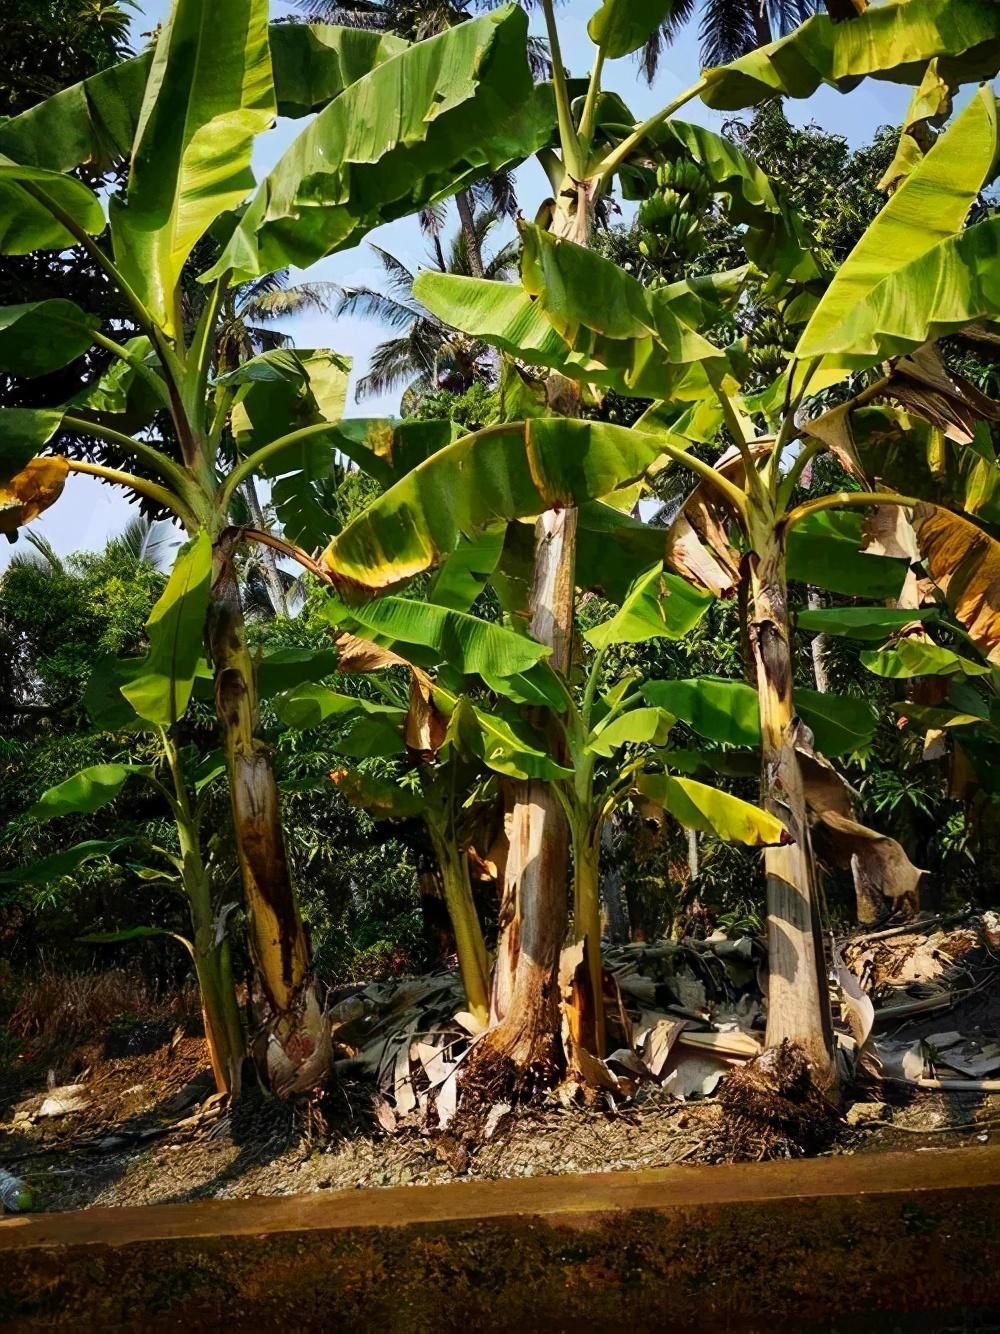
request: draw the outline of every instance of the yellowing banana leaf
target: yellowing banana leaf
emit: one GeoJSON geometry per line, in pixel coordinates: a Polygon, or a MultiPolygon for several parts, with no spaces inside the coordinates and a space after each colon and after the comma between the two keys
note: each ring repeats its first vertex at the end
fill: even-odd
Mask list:
{"type": "Polygon", "coordinates": [[[8,481],[21,471],[49,442],[58,430],[62,421],[63,411],[54,409],[0,408],[0,482],[8,481]]]}
{"type": "Polygon", "coordinates": [[[0,533],[11,535],[54,503],[61,495],[68,472],[68,463],[63,457],[43,457],[33,459],[17,474],[5,481],[0,481],[0,533]]]}
{"type": "Polygon", "coordinates": [[[625,599],[620,609],[607,621],[587,631],[583,637],[597,650],[624,643],[644,643],[656,638],[681,639],[698,624],[715,599],[678,576],[664,572],[660,563],[640,577],[625,599]]]}
{"type": "Polygon", "coordinates": [[[658,746],[665,744],[675,720],[673,716],[665,710],[654,707],[638,707],[630,710],[594,728],[588,737],[585,746],[586,752],[609,758],[625,744],[648,744],[658,746]]]}
{"type": "Polygon", "coordinates": [[[0,369],[12,374],[28,377],[41,376],[61,368],[83,354],[92,344],[94,331],[101,326],[96,318],[87,315],[72,302],[58,298],[0,308],[0,369]]]}
{"type": "Polygon", "coordinates": [[[105,217],[99,198],[80,181],[40,168],[20,164],[0,153],[0,254],[21,255],[40,249],[64,250],[76,244],[77,240],[38,197],[42,196],[87,233],[95,236],[105,229],[105,217]]]}
{"type": "Polygon", "coordinates": [[[534,90],[526,57],[527,22],[522,10],[508,6],[401,51],[354,83],[324,109],[290,147],[260,187],[217,265],[204,277],[211,280],[229,271],[238,283],[292,264],[305,267],[326,255],[356,244],[367,231],[380,223],[412,213],[510,161],[520,159],[547,143],[552,131],[551,114],[541,115],[543,95],[534,90]]]}
{"type": "Polygon", "coordinates": [[[639,49],[673,12],[675,0],[602,0],[601,6],[588,23],[588,34],[592,42],[601,49],[606,59],[618,59],[639,49]]]}
{"type": "Polygon", "coordinates": [[[1000,244],[1000,219],[994,216],[945,241],[881,279],[845,316],[842,322],[822,340],[830,356],[835,357],[837,369],[859,370],[874,365],[884,359],[913,352],[923,344],[957,332],[979,320],[993,320],[1000,311],[1000,288],[996,260],[1000,244]]]}
{"type": "Polygon", "coordinates": [[[203,532],[181,547],[165,589],[146,622],[149,651],[132,679],[122,686],[122,693],[141,718],[167,728],[182,718],[187,709],[201,657],[205,622],[210,593],[212,568],[212,543],[207,533],[203,532]]]}
{"type": "Polygon", "coordinates": [[[771,815],[734,796],[693,780],[662,774],[642,774],[637,780],[636,787],[640,794],[669,813],[684,827],[715,835],[721,839],[757,847],[788,843],[790,839],[782,823],[771,815]]]}
{"type": "Polygon", "coordinates": [[[152,771],[148,766],[131,764],[109,763],[84,768],[70,778],[49,789],[26,812],[30,817],[40,822],[71,814],[90,814],[108,804],[118,796],[130,778],[136,775],[149,777],[152,771]]]}
{"type": "Polygon", "coordinates": [[[931,577],[944,594],[950,608],[985,658],[995,666],[1000,666],[1000,543],[970,521],[944,509],[923,505],[916,508],[913,521],[920,549],[931,577]]]}
{"type": "Polygon", "coordinates": [[[904,637],[891,647],[864,652],[860,656],[861,663],[876,675],[897,679],[905,679],[924,676],[949,676],[957,674],[968,676],[989,676],[992,669],[962,656],[949,649],[921,639],[904,637]]]}
{"type": "Polygon", "coordinates": [[[126,200],[113,197],[111,212],[112,237],[118,265],[157,323],[171,336],[179,334],[177,292],[182,269],[197,242],[225,211],[236,208],[254,188],[250,164],[254,138],[272,125],[276,111],[269,45],[267,0],[229,0],[221,6],[206,0],[175,0],[157,40],[132,153],[126,200]]]}
{"type": "Polygon", "coordinates": [[[573,777],[573,770],[560,765],[542,748],[544,741],[527,724],[509,721],[501,717],[476,708],[467,697],[463,696],[457,700],[450,716],[446,742],[454,745],[459,752],[479,759],[489,768],[506,776],[522,780],[532,779],[556,780],[573,777]]]}
{"type": "Polygon", "coordinates": [[[587,421],[541,419],[490,428],[440,450],[380,497],[330,542],[321,562],[343,583],[345,593],[351,585],[373,590],[386,589],[437,566],[453,552],[461,536],[471,536],[504,521],[538,515],[548,509],[594,500],[638,480],[660,452],[658,440],[624,428],[587,421]]]}
{"type": "Polygon", "coordinates": [[[928,65],[921,83],[914,93],[904,119],[899,142],[893,161],[878,183],[878,189],[891,192],[917,167],[934,142],[931,129],[937,127],[952,113],[952,89],[940,75],[938,61],[934,59],[928,65]]]}
{"type": "MultiPolygon", "coordinates": [[[[993,175],[998,146],[996,102],[989,88],[983,88],[907,179],[892,196],[835,275],[800,338],[794,357],[803,362],[830,353],[846,353],[846,357],[828,356],[813,387],[820,387],[848,374],[855,365],[855,352],[863,356],[872,349],[853,345],[841,329],[845,323],[857,325],[859,306],[894,274],[919,260],[943,241],[951,240],[961,229],[974,202],[993,175]]],[[[911,302],[916,308],[909,315],[920,315],[920,300],[911,288],[911,302]]]]}
{"type": "Polygon", "coordinates": [[[426,798],[420,790],[395,781],[355,769],[338,769],[331,772],[330,777],[337,789],[353,805],[365,811],[374,819],[402,820],[421,817],[427,806],[426,798]]]}
{"type": "Polygon", "coordinates": [[[463,675],[484,674],[502,678],[527,671],[550,654],[549,648],[513,631],[471,615],[414,599],[388,596],[351,609],[332,601],[324,606],[323,617],[335,625],[346,625],[354,632],[361,630],[365,635],[423,667],[429,667],[445,662],[463,675]]]}
{"type": "Polygon", "coordinates": [[[951,84],[992,78],[1000,62],[1000,15],[994,5],[972,0],[887,0],[849,23],[836,24],[826,15],[816,15],[797,28],[792,34],[726,65],[706,71],[703,101],[717,110],[734,110],[754,106],[777,95],[807,99],[823,82],[846,93],[866,76],[919,85],[927,62],[938,57],[941,76],[951,84]]]}

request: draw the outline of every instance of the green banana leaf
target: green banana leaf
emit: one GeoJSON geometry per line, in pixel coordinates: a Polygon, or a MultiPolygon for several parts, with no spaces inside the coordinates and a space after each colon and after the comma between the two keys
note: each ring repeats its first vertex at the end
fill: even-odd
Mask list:
{"type": "MultiPolygon", "coordinates": [[[[860,362],[855,354],[856,342],[849,341],[841,326],[865,327],[862,309],[875,290],[960,232],[976,199],[994,174],[998,147],[996,101],[988,88],[981,88],[965,110],[892,196],[837,272],[803,332],[794,355],[802,362],[830,353],[847,354],[827,357],[812,387],[818,388],[846,375],[857,366],[868,364],[869,347],[859,346],[860,362]]],[[[911,290],[909,320],[922,318],[923,299],[911,290]]]]}
{"type": "Polygon", "coordinates": [[[668,711],[655,707],[638,707],[613,718],[608,723],[600,724],[592,730],[585,744],[585,752],[609,758],[622,746],[628,744],[648,744],[658,746],[664,745],[676,720],[668,711]]]}
{"type": "Polygon", "coordinates": [[[326,255],[354,245],[375,225],[412,213],[512,160],[519,160],[546,144],[552,133],[551,98],[548,108],[532,83],[526,56],[527,20],[521,9],[505,7],[401,51],[354,83],[324,109],[290,147],[260,187],[216,266],[204,277],[208,281],[230,271],[233,282],[243,282],[291,264],[305,267],[326,255]]]}
{"type": "Polygon", "coordinates": [[[454,745],[459,752],[481,760],[487,767],[506,776],[522,780],[534,779],[553,780],[572,778],[573,770],[560,765],[541,748],[542,740],[526,723],[509,721],[501,717],[476,708],[467,697],[462,696],[457,701],[449,719],[445,742],[454,745]]]}
{"type": "Polygon", "coordinates": [[[795,618],[798,629],[810,633],[849,638],[864,641],[882,641],[891,633],[915,622],[929,622],[937,619],[938,614],[935,608],[907,609],[896,609],[874,606],[870,607],[838,607],[798,612],[795,618]]]}
{"type": "Polygon", "coordinates": [[[822,511],[808,516],[791,531],[788,538],[786,571],[788,579],[845,595],[876,599],[896,599],[906,579],[908,564],[906,560],[867,554],[862,551],[864,521],[860,513],[848,511],[822,511]]]}
{"type": "Polygon", "coordinates": [[[635,396],[661,398],[692,395],[686,385],[696,374],[703,381],[705,363],[725,366],[725,355],[696,332],[693,323],[705,323],[706,306],[717,307],[716,291],[684,282],[659,291],[648,290],[612,262],[592,251],[523,224],[522,285],[423,271],[414,284],[415,297],[445,323],[529,363],[551,367],[572,379],[635,396]]]}
{"type": "Polygon", "coordinates": [[[103,655],[95,660],[88,685],[83,697],[83,704],[90,721],[101,730],[111,732],[145,726],[144,720],[140,719],[121,692],[121,685],[142,668],[142,659],[119,659],[111,655],[103,655]]]}
{"type": "Polygon", "coordinates": [[[268,33],[268,0],[228,0],[221,6],[202,0],[175,0],[157,40],[132,151],[126,201],[113,196],[111,210],[112,235],[117,265],[160,327],[171,336],[179,335],[177,291],[183,266],[199,240],[222,214],[237,207],[254,188],[250,165],[254,138],[272,125],[276,112],[268,33]]]}
{"type": "Polygon", "coordinates": [[[336,673],[338,656],[334,649],[313,649],[292,647],[275,650],[265,656],[257,665],[256,680],[258,698],[268,699],[282,692],[288,691],[305,682],[314,682],[336,673]]]}
{"type": "Polygon", "coordinates": [[[526,672],[550,655],[549,648],[513,631],[471,615],[413,599],[388,596],[351,609],[332,600],[323,607],[323,617],[334,625],[346,625],[350,630],[393,650],[420,666],[429,667],[445,662],[463,675],[475,674],[503,678],[526,672]]]}
{"type": "Polygon", "coordinates": [[[728,111],[754,106],[777,95],[798,98],[809,98],[823,82],[845,93],[866,77],[919,85],[927,62],[939,56],[940,75],[950,84],[991,79],[1000,64],[1000,13],[995,5],[971,0],[885,0],[849,22],[836,23],[824,13],[809,19],[790,35],[724,66],[705,71],[702,98],[713,109],[728,111]]]}
{"type": "Polygon", "coordinates": [[[152,771],[149,766],[124,763],[106,763],[82,769],[70,778],[47,790],[29,809],[27,815],[40,822],[71,814],[91,814],[115,800],[131,777],[138,775],[149,778],[152,771]]]}
{"type": "Polygon", "coordinates": [[[879,676],[896,679],[904,679],[925,676],[951,676],[957,674],[968,676],[991,676],[992,669],[962,656],[947,648],[907,636],[891,647],[861,653],[860,660],[867,669],[879,676]]]}
{"type": "Polygon", "coordinates": [[[65,850],[46,856],[24,866],[0,872],[0,885],[21,885],[44,886],[71,874],[88,862],[108,857],[119,848],[126,845],[128,840],[87,840],[65,850]]]}
{"type": "Polygon", "coordinates": [[[660,563],[642,575],[628,594],[619,610],[607,621],[587,631],[583,637],[597,650],[624,643],[644,643],[656,638],[682,639],[697,625],[715,600],[712,595],[699,590],[677,575],[665,573],[660,563]]]}
{"type": "Polygon", "coordinates": [[[19,164],[0,153],[0,254],[24,255],[36,250],[63,250],[77,244],[77,237],[52,213],[52,207],[72,220],[75,225],[90,235],[100,234],[106,226],[103,209],[97,196],[80,181],[43,169],[19,164]]]}
{"type": "Polygon", "coordinates": [[[0,484],[5,483],[17,475],[45,447],[60,428],[64,412],[53,409],[0,408],[0,484]]]}
{"type": "Polygon", "coordinates": [[[673,12],[675,0],[602,0],[601,7],[591,18],[588,24],[588,35],[595,46],[601,48],[606,59],[618,59],[641,48],[647,40],[673,12]]]}
{"type": "Polygon", "coordinates": [[[538,419],[490,428],[463,439],[433,455],[375,501],[331,542],[320,559],[348,592],[351,585],[368,590],[387,589],[436,567],[454,551],[461,536],[470,537],[502,522],[537,515],[551,508],[597,499],[638,480],[660,453],[659,439],[617,426],[580,420],[538,419]]]}
{"type": "Polygon", "coordinates": [[[0,308],[0,370],[19,376],[34,377],[48,374],[65,366],[88,350],[93,341],[92,333],[100,327],[100,321],[86,314],[72,302],[57,298],[0,308]]]}
{"type": "Polygon", "coordinates": [[[759,748],[761,739],[757,693],[748,683],[715,677],[706,676],[698,678],[643,682],[640,693],[647,703],[664,709],[689,726],[699,735],[713,741],[742,748],[759,748]]]}
{"type": "MultiPolygon", "coordinates": [[[[350,359],[328,349],[311,350],[280,348],[255,356],[234,371],[220,377],[219,384],[236,390],[232,412],[231,426],[242,454],[249,454],[297,430],[327,422],[335,429],[343,414],[351,365],[350,359]]],[[[259,469],[264,476],[273,477],[299,469],[311,477],[328,469],[335,436],[311,438],[271,456],[259,469]]]]}
{"type": "Polygon", "coordinates": [[[861,750],[870,744],[878,724],[878,715],[873,706],[863,699],[796,687],[794,698],[796,712],[813,733],[817,750],[831,758],[861,750]]]}
{"type": "Polygon", "coordinates": [[[212,543],[207,533],[203,532],[180,548],[165,590],[155,605],[146,624],[149,651],[131,680],[121,687],[122,693],[140,717],[159,726],[168,727],[183,717],[189,702],[202,653],[203,634],[210,593],[212,566],[212,543]]]}
{"type": "Polygon", "coordinates": [[[771,815],[740,799],[694,780],[663,774],[641,774],[636,785],[641,795],[670,814],[684,827],[715,835],[721,839],[757,847],[788,843],[790,839],[782,823],[771,815]]]}
{"type": "Polygon", "coordinates": [[[97,379],[84,387],[65,404],[66,411],[105,424],[126,434],[134,434],[150,424],[158,411],[169,405],[169,393],[160,373],[159,357],[152,349],[150,341],[145,335],[129,339],[123,346],[129,361],[115,359],[97,379]]]}
{"type": "Polygon", "coordinates": [[[278,697],[275,702],[275,710],[280,720],[287,726],[297,730],[303,730],[318,726],[333,719],[351,720],[363,716],[401,727],[405,717],[405,709],[341,693],[315,683],[307,682],[278,697]]]}
{"type": "MultiPolygon", "coordinates": [[[[745,682],[712,677],[688,679],[645,682],[640,691],[645,701],[665,709],[704,738],[739,748],[759,748],[761,739],[757,691],[745,682]]],[[[814,734],[817,749],[831,758],[869,745],[877,725],[877,714],[867,702],[853,697],[833,695],[801,688],[795,691],[795,710],[814,734]]]]}
{"type": "Polygon", "coordinates": [[[498,565],[503,550],[506,525],[495,525],[470,538],[461,537],[456,548],[432,577],[428,590],[428,601],[458,611],[468,611],[482,592],[498,565]]]}
{"type": "MultiPolygon", "coordinates": [[[[147,51],[66,88],[0,126],[0,151],[17,161],[67,173],[88,162],[105,169],[129,155],[136,135],[154,53],[147,51]]],[[[404,50],[407,43],[393,34],[321,24],[316,25],[272,23],[269,32],[278,115],[296,118],[314,113],[379,64],[404,50]]]]}

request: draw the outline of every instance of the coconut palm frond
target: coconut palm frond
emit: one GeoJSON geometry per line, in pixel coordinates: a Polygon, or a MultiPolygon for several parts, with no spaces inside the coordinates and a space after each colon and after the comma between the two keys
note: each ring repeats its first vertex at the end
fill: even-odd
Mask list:
{"type": "Polygon", "coordinates": [[[367,287],[345,288],[335,311],[336,316],[354,316],[364,319],[377,321],[393,328],[406,328],[424,313],[416,303],[410,305],[367,287]]]}
{"type": "Polygon", "coordinates": [[[257,295],[243,306],[243,316],[255,320],[291,317],[308,312],[331,314],[334,302],[340,291],[337,284],[330,282],[301,283],[290,287],[278,287],[268,292],[257,295]]]}
{"type": "Polygon", "coordinates": [[[484,277],[491,280],[502,281],[510,280],[517,275],[519,259],[519,249],[517,240],[510,240],[497,253],[484,262],[484,277]]]}
{"type": "Polygon", "coordinates": [[[824,8],[822,0],[769,0],[768,8],[770,15],[771,27],[776,35],[787,35],[802,23],[824,8]]]}
{"type": "Polygon", "coordinates": [[[412,300],[412,289],[415,278],[414,273],[398,258],[378,245],[371,244],[370,248],[375,253],[387,276],[387,285],[390,292],[405,300],[412,300]]]}
{"type": "Polygon", "coordinates": [[[703,66],[708,67],[725,64],[740,57],[758,45],[758,34],[754,19],[753,7],[755,0],[704,0],[699,27],[700,52],[703,66]]]}
{"type": "Polygon", "coordinates": [[[29,546],[33,548],[32,552],[19,551],[11,557],[7,568],[26,568],[41,569],[50,574],[58,574],[63,572],[64,564],[49,541],[41,533],[26,527],[20,535],[29,546]]]}
{"type": "Polygon", "coordinates": [[[676,37],[679,31],[691,18],[696,8],[696,0],[675,0],[672,12],[666,21],[653,32],[645,45],[637,54],[640,69],[648,84],[652,83],[658,71],[660,61],[664,52],[676,37]]]}
{"type": "Polygon", "coordinates": [[[420,210],[419,221],[422,233],[427,236],[436,237],[440,235],[444,229],[447,218],[447,201],[439,201],[420,210]]]}
{"type": "Polygon", "coordinates": [[[480,208],[489,211],[497,218],[513,219],[518,213],[518,203],[513,172],[505,167],[471,188],[472,196],[480,208]]]}
{"type": "Polygon", "coordinates": [[[407,334],[381,343],[374,349],[367,374],[357,383],[356,400],[391,392],[420,375],[433,375],[436,355],[440,346],[440,330],[426,321],[417,320],[407,334]]]}

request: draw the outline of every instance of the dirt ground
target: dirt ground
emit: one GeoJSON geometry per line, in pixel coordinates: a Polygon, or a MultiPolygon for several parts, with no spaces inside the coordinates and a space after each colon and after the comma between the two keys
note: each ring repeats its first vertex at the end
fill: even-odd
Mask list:
{"type": "MultiPolygon", "coordinates": [[[[331,1189],[431,1184],[454,1180],[622,1170],[717,1160],[720,1110],[715,1098],[680,1103],[658,1087],[615,1112],[552,1104],[505,1116],[490,1139],[471,1149],[454,1134],[403,1129],[389,1135],[377,1124],[374,1089],[366,1082],[343,1083],[318,1106],[294,1109],[256,1093],[232,1110],[214,1106],[202,1039],[184,1037],[153,1052],[99,1063],[81,1080],[91,1101],[84,1110],[33,1121],[48,1093],[36,1092],[9,1105],[0,1132],[0,1165],[21,1177],[33,1191],[35,1209],[47,1210],[295,1194],[331,1189]]],[[[1000,1096],[889,1089],[856,1090],[859,1105],[850,1117],[869,1121],[861,1126],[844,1125],[830,1153],[865,1153],[906,1148],[974,1147],[1000,1138],[1000,1096]]]]}
{"type": "MultiPolygon", "coordinates": [[[[550,1095],[544,1102],[511,1110],[505,1103],[477,1126],[475,1135],[463,1133],[461,1117],[437,1117],[443,1084],[424,1088],[446,1054],[459,994],[456,977],[444,974],[357,989],[331,1008],[340,1073],[331,1093],[293,1107],[252,1087],[234,1107],[215,1096],[203,1039],[192,1031],[196,1009],[148,1018],[123,1033],[112,1018],[104,1033],[78,1028],[74,1041],[50,1042],[58,1027],[48,1003],[39,1005],[38,1029],[49,1035],[0,1065],[0,1168],[26,1182],[38,1211],[482,1179],[626,1170],[722,1160],[732,1156],[717,1089],[720,1070],[732,1069],[732,1052],[762,1037],[758,970],[746,950],[665,943],[620,951],[616,974],[629,1016],[630,1049],[608,1057],[612,1092],[596,1098],[550,1095]],[[730,1066],[718,1066],[702,1087],[700,1046],[714,1025],[716,1038],[730,1044],[730,1066]],[[696,1076],[679,1090],[670,1060],[696,1076]],[[671,1039],[658,1049],[653,1041],[658,1033],[671,1039]]],[[[859,1154],[902,1149],[972,1149],[1000,1138],[1000,943],[996,914],[943,925],[938,918],[902,934],[897,930],[851,940],[842,953],[868,999],[853,1015],[843,1003],[838,1025],[850,1050],[849,1027],[863,1043],[826,1154],[859,1154]],[[961,1089],[926,1087],[941,1079],[961,1089]]]]}

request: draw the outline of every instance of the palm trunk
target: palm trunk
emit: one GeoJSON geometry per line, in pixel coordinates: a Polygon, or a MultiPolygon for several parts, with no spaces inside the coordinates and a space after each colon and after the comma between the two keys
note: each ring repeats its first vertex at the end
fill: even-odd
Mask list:
{"type": "Polygon", "coordinates": [[[256,738],[257,710],[254,667],[245,639],[245,628],[230,544],[224,540],[216,545],[207,639],[215,674],[215,699],[230,787],[234,832],[249,921],[250,948],[265,1014],[265,1049],[261,1055],[270,1088],[282,1095],[316,1087],[328,1078],[333,1060],[330,1036],[309,977],[309,950],[292,885],[280,820],[278,792],[268,752],[256,738]]]}
{"type": "Polygon", "coordinates": [[[787,1040],[802,1047],[810,1060],[816,1085],[832,1092],[837,1086],[830,1007],[825,977],[812,852],[802,774],[795,744],[792,665],[783,544],[768,521],[761,522],[759,540],[752,541],[756,554],[751,570],[753,606],[750,638],[761,716],[763,805],[784,823],[792,842],[766,850],[769,966],[767,1045],[772,1048],[787,1040]]]}
{"type": "Polygon", "coordinates": [[[454,934],[460,974],[470,1014],[485,1028],[489,1022],[490,1004],[488,956],[473,897],[467,855],[444,830],[428,819],[427,825],[439,864],[446,905],[454,934]]]}
{"type": "MultiPolygon", "coordinates": [[[[265,576],[273,607],[276,615],[287,618],[288,612],[284,588],[278,570],[275,555],[271,548],[262,546],[260,550],[265,576]]],[[[243,484],[244,493],[257,529],[265,530],[265,520],[253,477],[248,477],[243,484]]]]}
{"type": "Polygon", "coordinates": [[[463,189],[456,196],[456,205],[465,242],[471,277],[482,278],[484,274],[482,251],[476,227],[472,203],[469,193],[463,189]]]}

